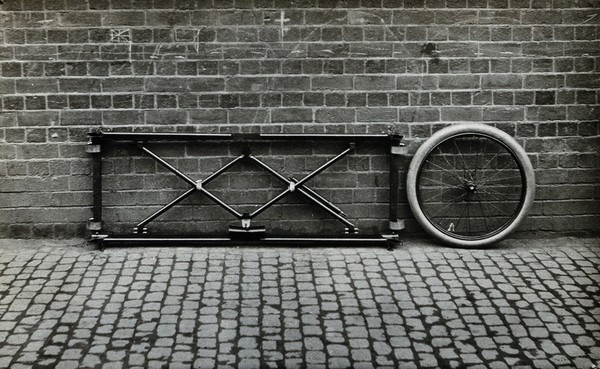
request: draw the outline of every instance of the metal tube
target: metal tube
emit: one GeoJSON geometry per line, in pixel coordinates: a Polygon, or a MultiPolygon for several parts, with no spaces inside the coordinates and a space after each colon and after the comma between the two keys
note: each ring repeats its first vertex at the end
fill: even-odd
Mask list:
{"type": "Polygon", "coordinates": [[[196,191],[196,188],[192,188],[187,191],[175,199],[171,201],[171,202],[148,217],[141,222],[137,224],[137,228],[141,228],[142,227],[156,218],[186,198],[190,195],[195,191],[196,191]]]}
{"type": "Polygon", "coordinates": [[[100,153],[92,155],[92,164],[93,186],[93,210],[92,208],[94,222],[102,222],[102,157],[100,153]]]}
{"type": "Polygon", "coordinates": [[[272,237],[268,238],[265,238],[260,241],[263,241],[277,243],[291,242],[300,243],[335,243],[337,244],[346,242],[351,243],[366,243],[385,244],[387,245],[388,241],[383,238],[370,238],[364,237],[358,238],[336,237],[337,238],[317,237],[272,237]]]}
{"type": "Polygon", "coordinates": [[[389,222],[398,222],[398,213],[399,191],[399,175],[400,159],[399,155],[394,154],[390,154],[389,183],[389,222]]]}
{"type": "Polygon", "coordinates": [[[296,186],[300,186],[311,179],[317,175],[321,172],[328,168],[340,159],[349,153],[354,148],[350,147],[349,148],[345,150],[341,153],[318,168],[296,183],[296,186]]]}
{"type": "Polygon", "coordinates": [[[247,157],[252,160],[264,169],[266,170],[279,179],[283,182],[289,185],[290,181],[282,175],[270,167],[265,163],[250,154],[247,157]]]}
{"type": "Polygon", "coordinates": [[[308,192],[301,188],[297,188],[298,191],[316,204],[332,215],[336,218],[341,222],[346,225],[353,231],[356,227],[356,226],[345,218],[340,215],[322,203],[317,199],[308,193],[308,192]]]}
{"type": "MultiPolygon", "coordinates": [[[[335,205],[330,201],[326,199],[315,191],[305,185],[300,185],[300,187],[322,202],[322,203],[338,213],[339,214],[347,218],[347,214],[344,213],[340,208],[335,205]]],[[[296,184],[298,180],[292,176],[292,180],[296,182],[296,184]]]]}
{"type": "Polygon", "coordinates": [[[168,246],[172,244],[180,243],[187,244],[206,243],[211,244],[232,242],[229,238],[216,237],[212,238],[190,237],[129,237],[109,236],[99,240],[97,240],[103,244],[129,244],[127,245],[136,244],[143,244],[159,243],[163,246],[168,246]]]}
{"type": "Polygon", "coordinates": [[[214,134],[192,133],[143,133],[135,132],[137,133],[125,132],[101,132],[101,135],[108,139],[115,140],[151,141],[184,140],[205,140],[209,141],[220,140],[232,139],[232,134],[214,134]]]}
{"type": "Polygon", "coordinates": [[[202,244],[206,246],[212,246],[219,245],[223,246],[240,245],[258,245],[271,244],[288,246],[294,244],[309,245],[317,247],[326,244],[333,246],[343,246],[348,243],[383,245],[388,245],[388,240],[381,237],[309,237],[268,237],[256,240],[233,240],[229,238],[217,237],[132,237],[107,236],[109,237],[97,240],[104,245],[110,245],[125,244],[132,245],[139,244],[142,246],[157,243],[166,246],[179,244],[194,245],[202,244]]]}
{"type": "Polygon", "coordinates": [[[203,188],[198,189],[216,203],[235,216],[239,219],[243,219],[243,215],[224,202],[214,195],[205,189],[203,188]]]}
{"type": "Polygon", "coordinates": [[[327,140],[334,141],[332,140],[343,141],[370,140],[387,140],[390,136],[383,134],[260,134],[260,138],[272,140],[327,140]]]}
{"type": "Polygon", "coordinates": [[[231,161],[209,176],[201,182],[203,185],[207,184],[217,177],[219,175],[235,164],[235,163],[244,158],[244,155],[241,155],[231,161]]]}
{"type": "Polygon", "coordinates": [[[402,136],[396,135],[390,135],[389,146],[389,207],[389,229],[396,234],[404,228],[404,222],[399,219],[399,189],[400,185],[399,174],[401,163],[401,156],[406,154],[406,150],[402,142],[402,136]]]}
{"type": "Polygon", "coordinates": [[[155,160],[176,175],[191,185],[195,187],[196,186],[196,182],[181,172],[163,159],[145,147],[142,147],[142,150],[152,157],[155,160]]]}
{"type": "Polygon", "coordinates": [[[255,217],[261,213],[266,210],[281,199],[282,198],[286,196],[290,192],[289,188],[282,192],[274,198],[269,201],[249,215],[251,219],[255,217]]]}

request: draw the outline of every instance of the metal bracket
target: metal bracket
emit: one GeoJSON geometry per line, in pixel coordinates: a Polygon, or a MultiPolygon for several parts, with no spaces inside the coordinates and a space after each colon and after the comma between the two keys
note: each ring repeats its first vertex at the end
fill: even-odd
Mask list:
{"type": "Polygon", "coordinates": [[[399,231],[404,229],[405,227],[405,225],[404,220],[399,220],[395,221],[390,221],[389,224],[389,229],[393,231],[399,231]]]}
{"type": "Polygon", "coordinates": [[[203,187],[202,186],[202,180],[197,180],[196,183],[196,189],[199,191],[201,191],[203,187]]]}
{"type": "Polygon", "coordinates": [[[97,144],[92,144],[91,142],[89,143],[88,143],[86,147],[86,151],[87,153],[94,154],[101,153],[101,145],[97,144]]]}
{"type": "Polygon", "coordinates": [[[148,229],[145,227],[142,228],[136,227],[133,228],[133,233],[136,234],[148,234],[148,229]]]}
{"type": "Polygon", "coordinates": [[[94,241],[101,241],[109,237],[109,235],[107,234],[92,234],[91,236],[91,240],[94,241]]]}
{"type": "Polygon", "coordinates": [[[251,218],[242,218],[241,220],[242,228],[247,229],[249,229],[251,224],[251,218]]]}
{"type": "Polygon", "coordinates": [[[352,228],[348,227],[346,228],[345,229],[345,234],[357,234],[359,230],[359,229],[355,227],[356,228],[352,228]]]}
{"type": "Polygon", "coordinates": [[[102,222],[100,222],[94,221],[94,218],[91,218],[91,219],[87,221],[87,226],[86,224],[87,230],[94,231],[101,231],[102,229],[102,222]]]}
{"type": "Polygon", "coordinates": [[[406,155],[408,151],[408,150],[404,143],[401,143],[398,145],[391,146],[391,154],[396,155],[406,155]]]}

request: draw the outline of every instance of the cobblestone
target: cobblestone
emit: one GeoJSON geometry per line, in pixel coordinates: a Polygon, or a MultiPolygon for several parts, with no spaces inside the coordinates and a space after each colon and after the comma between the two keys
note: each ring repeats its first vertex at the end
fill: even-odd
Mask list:
{"type": "Polygon", "coordinates": [[[492,250],[445,249],[414,240],[396,250],[343,248],[339,249],[134,248],[99,251],[89,247],[11,247],[10,241],[0,242],[0,368],[333,368],[589,368],[600,365],[600,240],[561,239],[550,245],[515,241],[492,250]]]}

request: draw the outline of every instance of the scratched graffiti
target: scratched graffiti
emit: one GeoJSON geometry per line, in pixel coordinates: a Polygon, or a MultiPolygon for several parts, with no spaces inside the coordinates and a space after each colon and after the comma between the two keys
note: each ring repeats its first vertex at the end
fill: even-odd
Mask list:
{"type": "Polygon", "coordinates": [[[113,43],[127,43],[131,42],[131,30],[129,29],[111,29],[110,32],[110,42],[113,43]]]}

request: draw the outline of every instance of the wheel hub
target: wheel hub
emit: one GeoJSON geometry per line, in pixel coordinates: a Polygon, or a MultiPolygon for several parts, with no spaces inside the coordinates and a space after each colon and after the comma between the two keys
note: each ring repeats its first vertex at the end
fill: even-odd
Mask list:
{"type": "Polygon", "coordinates": [[[467,191],[467,192],[472,193],[476,192],[477,188],[477,185],[472,181],[468,181],[465,186],[467,191]]]}

